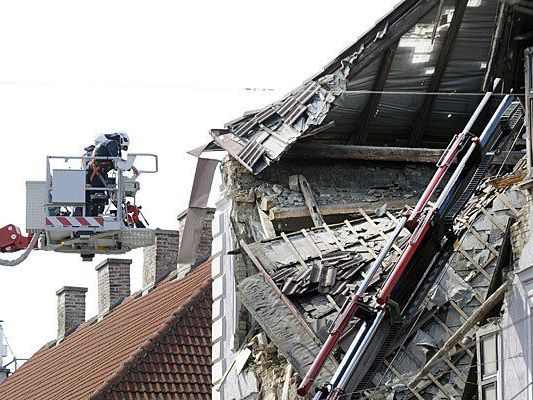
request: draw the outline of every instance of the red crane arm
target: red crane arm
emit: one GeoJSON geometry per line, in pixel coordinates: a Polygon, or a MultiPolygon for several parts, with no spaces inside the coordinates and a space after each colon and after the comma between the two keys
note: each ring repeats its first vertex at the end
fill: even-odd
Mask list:
{"type": "Polygon", "coordinates": [[[14,225],[10,224],[0,228],[0,252],[3,253],[14,252],[26,249],[31,241],[32,235],[26,236],[22,235],[20,229],[14,225]]]}

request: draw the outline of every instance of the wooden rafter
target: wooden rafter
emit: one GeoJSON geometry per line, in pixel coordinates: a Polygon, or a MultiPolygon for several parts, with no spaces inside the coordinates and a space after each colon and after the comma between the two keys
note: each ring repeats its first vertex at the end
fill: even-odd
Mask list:
{"type": "Polygon", "coordinates": [[[429,12],[437,5],[439,0],[421,0],[413,2],[409,9],[404,10],[402,6],[397,8],[401,15],[395,18],[382,20],[372,32],[374,36],[369,38],[369,43],[364,44],[364,49],[358,56],[355,64],[351,67],[348,79],[356,75],[381,56],[395,43],[405,34],[429,12]],[[377,40],[375,34],[376,30],[386,33],[377,40]]]}
{"type": "Polygon", "coordinates": [[[491,311],[493,307],[501,301],[508,287],[506,282],[504,283],[491,295],[487,299],[464,323],[446,342],[433,356],[411,381],[409,385],[411,388],[415,388],[417,383],[430,372],[432,367],[444,357],[446,357],[449,351],[457,345],[462,339],[487,313],[491,311]]]}
{"type": "MultiPolygon", "coordinates": [[[[428,86],[427,92],[432,93],[437,92],[439,89],[453,48],[460,29],[467,6],[468,0],[457,0],[452,19],[445,38],[440,52],[437,59],[434,72],[431,77],[428,86]]],[[[435,95],[426,95],[414,125],[413,132],[410,141],[410,146],[417,146],[428,124],[435,100],[435,95]]]]}
{"type": "Polygon", "coordinates": [[[372,122],[377,111],[381,96],[381,92],[383,91],[395,56],[399,41],[391,46],[386,52],[381,62],[378,73],[373,86],[373,91],[364,110],[362,119],[353,133],[348,142],[348,144],[361,144],[366,141],[370,128],[372,122]]]}

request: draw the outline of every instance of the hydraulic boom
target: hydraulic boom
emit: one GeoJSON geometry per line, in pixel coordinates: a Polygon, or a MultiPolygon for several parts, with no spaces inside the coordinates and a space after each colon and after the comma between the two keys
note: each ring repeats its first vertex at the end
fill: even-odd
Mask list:
{"type": "MultiPolygon", "coordinates": [[[[413,210],[403,215],[395,229],[389,237],[367,274],[365,279],[354,294],[345,302],[337,319],[332,326],[330,333],[319,353],[301,383],[297,391],[300,396],[305,396],[308,392],[326,360],[337,343],[346,327],[359,308],[363,297],[373,279],[379,271],[382,264],[400,233],[405,228],[414,231],[410,243],[399,260],[377,298],[378,304],[384,304],[394,286],[402,274],[428,231],[433,215],[434,209],[426,214],[421,223],[421,216],[429,201],[444,176],[455,161],[460,151],[472,140],[471,129],[494,92],[487,92],[461,133],[455,135],[450,144],[437,164],[437,170],[413,210]]],[[[500,83],[498,78],[494,84],[494,89],[500,83]]],[[[473,138],[475,143],[478,138],[473,138]]]]}

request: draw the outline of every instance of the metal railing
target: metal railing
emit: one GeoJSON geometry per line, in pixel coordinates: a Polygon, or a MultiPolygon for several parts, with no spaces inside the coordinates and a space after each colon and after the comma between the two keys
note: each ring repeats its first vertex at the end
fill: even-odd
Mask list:
{"type": "Polygon", "coordinates": [[[46,180],[47,202],[45,205],[46,216],[58,216],[62,207],[68,211],[72,217],[75,209],[81,210],[81,216],[87,216],[88,206],[87,201],[71,202],[52,201],[54,172],[59,169],[52,167],[52,163],[57,160],[63,160],[66,165],[71,161],[80,160],[79,167],[73,167],[72,164],[66,166],[68,170],[87,171],[90,163],[106,161],[111,162],[113,167],[105,174],[114,173],[114,179],[106,179],[105,186],[101,187],[95,187],[86,182],[84,176],[84,199],[89,198],[91,192],[106,192],[109,196],[105,207],[115,206],[116,212],[108,212],[104,211],[100,217],[104,217],[108,221],[114,221],[122,224],[125,216],[124,207],[126,200],[124,185],[124,172],[133,170],[136,177],[142,173],[154,173],[158,172],[158,159],[157,155],[149,153],[130,153],[125,161],[122,157],[80,156],[47,156],[46,167],[46,180]],[[151,158],[153,161],[153,168],[143,169],[137,169],[134,164],[140,158],[151,158]]]}

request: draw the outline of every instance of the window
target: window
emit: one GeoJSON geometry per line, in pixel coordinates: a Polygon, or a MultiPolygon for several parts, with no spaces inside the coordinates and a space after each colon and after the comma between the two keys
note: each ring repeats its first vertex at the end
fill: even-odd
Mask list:
{"type": "Polygon", "coordinates": [[[480,397],[484,400],[497,400],[496,385],[496,383],[492,383],[482,386],[482,397],[480,397]]]}
{"type": "Polygon", "coordinates": [[[497,334],[495,333],[493,334],[487,335],[481,338],[480,347],[481,345],[481,376],[483,380],[494,375],[497,373],[497,334]]]}
{"type": "Polygon", "coordinates": [[[478,367],[478,391],[480,400],[496,400],[500,397],[498,396],[499,346],[499,335],[496,325],[489,324],[479,329],[477,333],[477,361],[478,367]]]}
{"type": "Polygon", "coordinates": [[[529,71],[529,90],[530,92],[533,91],[533,51],[529,51],[527,55],[527,67],[529,71]]]}

